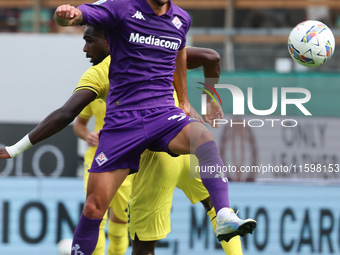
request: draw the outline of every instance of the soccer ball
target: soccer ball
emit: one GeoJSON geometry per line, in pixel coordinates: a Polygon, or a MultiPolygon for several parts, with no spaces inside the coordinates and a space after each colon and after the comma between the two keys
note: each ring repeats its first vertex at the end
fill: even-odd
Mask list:
{"type": "Polygon", "coordinates": [[[332,32],[326,25],[321,22],[314,20],[308,20],[298,24],[291,32],[289,36],[288,43],[288,49],[291,56],[293,60],[302,65],[309,67],[315,67],[319,66],[323,64],[333,55],[335,47],[335,41],[334,36],[332,32]]]}
{"type": "Polygon", "coordinates": [[[58,246],[58,255],[71,255],[72,243],[72,239],[61,239],[63,240],[59,241],[58,246]]]}

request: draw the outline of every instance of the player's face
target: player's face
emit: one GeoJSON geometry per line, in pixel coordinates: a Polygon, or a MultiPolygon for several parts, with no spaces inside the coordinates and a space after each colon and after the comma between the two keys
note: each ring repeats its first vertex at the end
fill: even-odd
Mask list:
{"type": "Polygon", "coordinates": [[[90,58],[90,62],[94,65],[96,65],[103,61],[109,54],[109,48],[107,40],[105,38],[104,32],[97,31],[92,27],[88,26],[85,30],[83,38],[85,40],[85,44],[83,50],[85,53],[86,51],[86,58],[90,58]]]}

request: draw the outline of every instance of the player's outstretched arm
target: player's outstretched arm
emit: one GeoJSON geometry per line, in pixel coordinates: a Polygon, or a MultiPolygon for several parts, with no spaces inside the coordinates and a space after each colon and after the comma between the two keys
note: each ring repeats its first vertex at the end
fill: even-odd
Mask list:
{"type": "Polygon", "coordinates": [[[96,98],[96,94],[89,90],[80,90],[75,92],[63,106],[50,114],[39,124],[27,135],[17,143],[11,146],[4,148],[0,148],[0,159],[11,158],[15,157],[35,144],[59,132],[60,131],[73,121],[75,117],[79,114],[84,107],[96,98]]]}
{"type": "Polygon", "coordinates": [[[61,26],[72,26],[81,25],[83,20],[83,16],[82,11],[68,4],[66,5],[62,5],[58,6],[55,12],[53,17],[56,23],[61,26]]]}
{"type": "Polygon", "coordinates": [[[11,158],[6,149],[4,148],[0,148],[0,159],[4,159],[11,158]]]}
{"type": "MultiPolygon", "coordinates": [[[[221,62],[220,55],[215,51],[211,49],[206,48],[192,47],[188,47],[187,50],[187,68],[192,69],[203,66],[205,81],[204,83],[209,85],[212,87],[218,83],[220,75],[221,69],[221,62]]],[[[204,117],[204,121],[208,123],[213,126],[213,120],[216,119],[223,118],[224,114],[222,109],[218,102],[209,96],[207,98],[207,114],[202,117],[204,117]]],[[[214,92],[207,86],[205,86],[205,90],[210,92],[213,96],[214,92]]],[[[218,128],[218,125],[214,126],[218,128]]]]}

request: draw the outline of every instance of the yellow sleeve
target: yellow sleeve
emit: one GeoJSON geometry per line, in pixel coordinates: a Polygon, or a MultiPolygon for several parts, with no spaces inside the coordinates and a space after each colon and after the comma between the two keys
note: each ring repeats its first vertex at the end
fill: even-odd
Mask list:
{"type": "Polygon", "coordinates": [[[92,91],[97,94],[97,98],[102,98],[105,102],[108,93],[109,87],[109,81],[108,76],[110,61],[110,57],[108,56],[100,63],[96,65],[91,67],[84,73],[79,82],[78,85],[74,91],[75,92],[82,89],[87,89],[92,91]]]}
{"type": "Polygon", "coordinates": [[[92,105],[93,102],[91,103],[84,108],[79,115],[82,118],[86,119],[90,119],[93,114],[91,105],[92,105]]]}

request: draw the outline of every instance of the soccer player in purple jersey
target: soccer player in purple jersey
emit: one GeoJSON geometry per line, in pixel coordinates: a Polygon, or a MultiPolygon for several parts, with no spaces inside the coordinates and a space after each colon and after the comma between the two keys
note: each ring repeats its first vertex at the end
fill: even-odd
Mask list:
{"type": "MultiPolygon", "coordinates": [[[[54,18],[59,25],[64,26],[90,24],[105,29],[110,48],[110,55],[116,60],[111,62],[109,75],[110,89],[107,99],[107,110],[104,126],[100,134],[100,142],[90,172],[85,206],[74,235],[72,254],[91,254],[96,245],[100,222],[113,196],[128,174],[138,171],[140,155],[146,148],[156,151],[165,151],[174,156],[182,154],[194,153],[197,157],[201,168],[217,165],[223,169],[223,163],[219,155],[213,136],[203,124],[199,115],[192,109],[188,100],[186,81],[186,53],[185,48],[186,34],[190,26],[190,18],[188,14],[168,0],[101,0],[91,4],[84,4],[76,8],[69,5],[62,5],[57,8],[54,18]],[[174,106],[172,81],[178,94],[180,109],[174,106]],[[190,121],[189,115],[201,121],[190,121]]],[[[230,209],[228,195],[228,183],[226,178],[215,178],[215,174],[207,173],[202,180],[209,193],[217,213],[217,223],[216,234],[218,239],[227,241],[235,235],[244,235],[253,231],[257,222],[251,219],[241,220],[230,209]]],[[[51,118],[47,118],[15,145],[0,149],[0,158],[14,157],[34,144],[58,132],[62,128],[53,126],[51,118]]],[[[93,90],[75,91],[91,101],[100,93],[93,90]]],[[[77,104],[74,110],[78,114],[86,104],[72,101],[72,97],[66,104],[77,104]]],[[[62,122],[67,123],[72,116],[60,116],[62,122]]],[[[220,113],[216,112],[216,119],[220,113]]]]}

